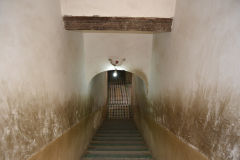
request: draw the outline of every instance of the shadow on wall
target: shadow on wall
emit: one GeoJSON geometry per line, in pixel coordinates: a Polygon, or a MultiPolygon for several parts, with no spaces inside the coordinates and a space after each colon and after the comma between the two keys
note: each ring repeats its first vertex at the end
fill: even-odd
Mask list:
{"type": "Polygon", "coordinates": [[[133,72],[135,75],[135,77],[137,77],[143,81],[143,85],[145,89],[147,95],[148,91],[148,80],[147,75],[145,75],[142,71],[138,70],[133,70],[133,72]]]}

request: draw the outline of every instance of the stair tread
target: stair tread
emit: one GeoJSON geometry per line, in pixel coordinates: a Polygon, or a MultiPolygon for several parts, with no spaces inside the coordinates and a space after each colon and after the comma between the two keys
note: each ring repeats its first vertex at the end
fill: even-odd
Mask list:
{"type": "Polygon", "coordinates": [[[139,131],[137,130],[130,130],[127,129],[123,130],[98,130],[98,132],[135,132],[139,133],[139,131]]]}
{"type": "Polygon", "coordinates": [[[104,157],[103,159],[103,157],[99,158],[94,157],[94,158],[85,157],[80,160],[97,160],[95,159],[100,160],[129,160],[127,159],[136,160],[152,160],[152,158],[108,158],[104,157]]]}
{"type": "Polygon", "coordinates": [[[131,139],[135,140],[133,139],[142,140],[144,139],[141,137],[103,137],[99,136],[101,137],[96,136],[92,138],[94,139],[92,140],[97,139],[103,139],[112,140],[110,139],[117,140],[119,139],[124,140],[122,139],[130,140],[128,139],[132,140],[131,139]]]}
{"type": "Polygon", "coordinates": [[[144,142],[142,141],[137,140],[139,141],[134,140],[136,141],[131,140],[125,141],[122,140],[118,141],[120,140],[108,141],[101,141],[95,140],[90,143],[97,144],[144,144],[144,142]]]}
{"type": "Polygon", "coordinates": [[[134,124],[133,121],[129,120],[114,120],[108,121],[110,120],[103,122],[103,124],[98,130],[89,145],[85,155],[82,158],[82,160],[95,160],[93,159],[102,160],[128,160],[126,159],[135,160],[148,160],[152,159],[152,157],[151,153],[145,144],[143,139],[140,133],[134,124]]]}
{"type": "Polygon", "coordinates": [[[89,148],[94,149],[101,149],[99,148],[104,149],[147,149],[147,147],[145,145],[133,146],[134,145],[130,146],[131,145],[127,146],[122,146],[124,145],[120,146],[119,145],[117,146],[118,145],[115,146],[111,145],[113,146],[107,145],[100,145],[102,146],[98,145],[89,145],[88,149],[89,148]]]}
{"type": "Polygon", "coordinates": [[[115,137],[111,138],[106,138],[103,137],[99,138],[93,138],[92,141],[143,141],[142,138],[124,138],[126,137],[120,138],[113,138],[115,137]]]}
{"type": "Polygon", "coordinates": [[[104,132],[100,133],[98,132],[97,131],[96,136],[100,135],[101,137],[101,135],[112,136],[117,136],[115,137],[122,136],[134,136],[132,137],[137,136],[141,136],[141,134],[139,133],[113,133],[115,132],[111,133],[110,132],[108,133],[102,133],[104,132]]]}
{"type": "Polygon", "coordinates": [[[89,150],[88,149],[87,154],[129,154],[133,155],[131,154],[137,155],[135,154],[142,155],[150,155],[151,154],[150,151],[132,151],[128,150],[124,151],[103,151],[95,150],[93,151],[89,150]]]}
{"type": "Polygon", "coordinates": [[[151,158],[153,157],[149,154],[139,154],[141,155],[137,154],[134,155],[130,154],[111,154],[105,153],[107,154],[87,154],[83,157],[92,157],[97,158],[97,157],[112,158],[151,158]]]}
{"type": "Polygon", "coordinates": [[[93,146],[93,148],[89,147],[88,150],[89,151],[149,151],[148,148],[144,147],[146,148],[142,147],[138,147],[140,148],[134,147],[136,148],[130,147],[127,148],[123,147],[125,148],[121,147],[120,148],[118,147],[113,147],[109,148],[105,147],[94,148],[93,146]]]}
{"type": "Polygon", "coordinates": [[[102,131],[100,132],[95,133],[98,134],[119,134],[117,135],[124,134],[128,134],[135,135],[133,134],[138,135],[141,133],[137,132],[122,132],[118,131],[120,132],[115,131],[117,132],[113,131],[102,131]]]}
{"type": "Polygon", "coordinates": [[[122,135],[124,134],[120,135],[106,134],[98,134],[94,137],[143,137],[140,135],[130,135],[132,134],[128,135],[126,134],[122,135]]]}
{"type": "Polygon", "coordinates": [[[90,143],[91,146],[145,146],[145,144],[143,143],[90,143]]]}

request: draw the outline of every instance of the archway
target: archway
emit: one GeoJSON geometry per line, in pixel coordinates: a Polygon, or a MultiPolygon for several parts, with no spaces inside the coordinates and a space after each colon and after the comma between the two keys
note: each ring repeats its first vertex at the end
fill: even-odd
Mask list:
{"type": "MultiPolygon", "coordinates": [[[[133,107],[136,104],[135,99],[136,95],[135,94],[135,83],[136,79],[141,81],[142,83],[141,84],[143,88],[147,91],[147,87],[145,81],[140,77],[134,73],[126,71],[127,70],[106,70],[108,71],[101,72],[95,75],[90,82],[91,93],[97,93],[99,94],[99,92],[94,92],[94,90],[98,90],[99,87],[103,88],[104,87],[102,95],[100,92],[100,95],[93,94],[94,99],[103,99],[100,101],[105,102],[106,110],[106,116],[104,116],[108,119],[129,119],[133,118],[133,107]],[[94,85],[94,81],[98,80],[96,79],[103,81],[97,84],[101,84],[101,86],[94,85]],[[117,76],[113,74],[117,71],[117,76]]],[[[95,100],[98,101],[100,100],[95,100]]]]}

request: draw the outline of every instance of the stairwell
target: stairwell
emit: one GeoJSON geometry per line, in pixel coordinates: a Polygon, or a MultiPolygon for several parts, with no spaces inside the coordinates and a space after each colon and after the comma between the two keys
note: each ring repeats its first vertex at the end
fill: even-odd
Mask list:
{"type": "Polygon", "coordinates": [[[133,120],[105,120],[102,125],[96,133],[88,147],[88,148],[85,154],[82,158],[82,160],[124,160],[128,159],[133,160],[148,160],[152,159],[151,153],[145,144],[143,138],[133,122],[133,120]]]}
{"type": "Polygon", "coordinates": [[[98,130],[90,143],[86,152],[82,158],[82,160],[124,160],[128,159],[133,160],[148,160],[152,159],[151,153],[148,149],[144,142],[143,138],[137,128],[132,118],[131,105],[131,85],[132,75],[123,71],[118,71],[119,76],[114,78],[113,76],[111,70],[108,74],[108,104],[107,102],[108,111],[106,119],[98,130]]]}

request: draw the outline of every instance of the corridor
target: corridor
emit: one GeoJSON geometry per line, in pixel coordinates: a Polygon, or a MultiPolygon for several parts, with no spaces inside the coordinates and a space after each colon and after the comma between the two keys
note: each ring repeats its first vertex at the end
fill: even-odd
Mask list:
{"type": "Polygon", "coordinates": [[[103,123],[100,127],[95,134],[83,156],[82,160],[91,160],[95,159],[102,160],[108,160],[112,159],[119,160],[129,159],[134,160],[140,159],[145,160],[152,159],[151,153],[146,144],[141,134],[137,128],[133,118],[132,107],[132,82],[133,74],[125,71],[118,71],[109,71],[106,73],[108,78],[108,84],[107,111],[106,117],[104,117],[103,123]]]}
{"type": "Polygon", "coordinates": [[[146,159],[163,160],[240,160],[240,17],[240,0],[103,0],[99,1],[85,0],[0,0],[0,160],[79,160],[83,159],[116,160],[146,159]]]}

